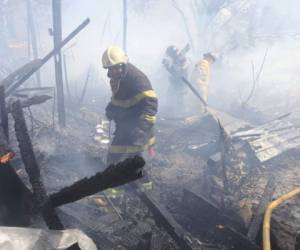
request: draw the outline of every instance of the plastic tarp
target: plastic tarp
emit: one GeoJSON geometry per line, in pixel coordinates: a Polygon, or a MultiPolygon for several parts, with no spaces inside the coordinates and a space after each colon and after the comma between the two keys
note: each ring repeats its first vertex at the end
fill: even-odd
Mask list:
{"type": "Polygon", "coordinates": [[[48,230],[27,228],[11,227],[0,227],[0,250],[61,250],[66,249],[71,246],[77,243],[82,250],[97,250],[95,243],[87,236],[81,231],[76,229],[62,230],[48,230]]]}

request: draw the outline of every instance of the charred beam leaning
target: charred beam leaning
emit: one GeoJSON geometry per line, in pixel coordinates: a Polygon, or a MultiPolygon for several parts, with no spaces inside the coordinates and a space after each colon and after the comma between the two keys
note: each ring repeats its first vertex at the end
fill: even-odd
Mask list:
{"type": "Polygon", "coordinates": [[[72,39],[83,29],[89,24],[90,20],[88,18],[83,22],[72,32],[55,48],[51,51],[43,58],[40,61],[38,65],[29,71],[24,75],[8,89],[5,91],[6,97],[10,95],[27,80],[38,70],[50,59],[65,45],[72,39]]]}
{"type": "Polygon", "coordinates": [[[140,157],[136,156],[133,158],[126,159],[126,160],[115,165],[111,165],[105,170],[89,178],[85,178],[75,183],[68,187],[64,188],[60,191],[51,195],[50,198],[53,205],[55,207],[59,206],[79,200],[87,196],[91,195],[109,188],[112,188],[135,180],[142,177],[142,168],[145,164],[145,161],[140,157]]]}
{"type": "Polygon", "coordinates": [[[25,166],[26,171],[29,177],[30,182],[32,186],[33,192],[39,208],[47,225],[51,229],[63,229],[63,226],[60,220],[52,206],[48,197],[46,193],[45,188],[41,180],[40,170],[35,157],[32,145],[30,138],[28,134],[26,123],[20,101],[18,101],[13,104],[12,110],[12,114],[15,122],[15,129],[16,135],[19,145],[21,156],[25,166]]]}

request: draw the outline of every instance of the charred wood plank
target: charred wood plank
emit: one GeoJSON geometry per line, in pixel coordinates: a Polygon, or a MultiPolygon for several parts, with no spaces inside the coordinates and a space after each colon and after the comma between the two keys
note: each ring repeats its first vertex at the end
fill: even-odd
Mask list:
{"type": "Polygon", "coordinates": [[[83,22],[72,32],[55,48],[51,51],[43,58],[41,60],[39,64],[28,72],[23,76],[8,89],[6,91],[6,97],[10,95],[27,80],[35,73],[50,59],[65,45],[83,29],[89,24],[90,20],[88,18],[83,22]]]}
{"type": "Polygon", "coordinates": [[[186,232],[181,226],[165,208],[157,202],[153,196],[149,193],[142,192],[141,189],[137,183],[133,183],[131,184],[132,190],[142,201],[148,208],[153,215],[153,217],[156,223],[164,228],[173,239],[180,248],[180,249],[187,250],[191,250],[193,249],[187,241],[186,238],[187,238],[187,234],[186,232]]]}
{"type": "Polygon", "coordinates": [[[193,225],[197,230],[201,237],[212,242],[216,244],[224,245],[231,248],[235,249],[239,249],[252,250],[259,249],[259,247],[245,235],[242,233],[245,231],[243,227],[227,213],[224,209],[220,209],[217,205],[208,200],[204,197],[189,190],[184,189],[183,201],[184,209],[187,209],[189,217],[194,222],[193,225]]]}
{"type": "Polygon", "coordinates": [[[261,228],[265,210],[268,204],[272,199],[273,195],[275,191],[275,187],[276,181],[274,177],[270,177],[266,186],[263,194],[257,209],[257,211],[255,215],[251,221],[249,226],[247,236],[250,240],[255,241],[258,234],[261,228]]]}
{"type": "Polygon", "coordinates": [[[1,123],[3,130],[4,134],[6,137],[7,141],[9,141],[9,132],[8,115],[6,106],[5,97],[5,90],[4,86],[0,86],[0,109],[1,119],[1,123]]]}
{"type": "Polygon", "coordinates": [[[60,220],[52,206],[48,197],[46,193],[45,188],[41,179],[40,170],[37,162],[35,157],[31,141],[29,136],[23,111],[19,100],[13,104],[12,109],[12,113],[15,123],[15,129],[16,135],[19,145],[21,156],[25,166],[26,171],[29,177],[29,180],[32,186],[33,192],[39,208],[47,225],[51,229],[63,229],[63,226],[60,220]]]}
{"type": "Polygon", "coordinates": [[[51,195],[50,198],[53,205],[55,207],[59,206],[76,201],[88,196],[104,190],[110,188],[116,187],[137,179],[142,177],[142,167],[146,164],[142,157],[135,156],[134,158],[129,158],[124,161],[119,163],[115,165],[110,165],[107,169],[102,172],[99,172],[95,175],[89,178],[85,178],[75,183],[68,187],[64,188],[60,191],[51,195]]]}

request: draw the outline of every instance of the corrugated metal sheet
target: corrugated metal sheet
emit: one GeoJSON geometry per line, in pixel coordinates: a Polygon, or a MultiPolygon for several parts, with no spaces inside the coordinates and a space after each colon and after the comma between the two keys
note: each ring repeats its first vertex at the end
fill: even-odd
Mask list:
{"type": "Polygon", "coordinates": [[[233,134],[232,136],[240,139],[247,142],[253,151],[260,162],[264,162],[269,160],[289,150],[293,149],[300,148],[300,129],[293,126],[293,124],[285,120],[276,120],[255,128],[233,134]]]}

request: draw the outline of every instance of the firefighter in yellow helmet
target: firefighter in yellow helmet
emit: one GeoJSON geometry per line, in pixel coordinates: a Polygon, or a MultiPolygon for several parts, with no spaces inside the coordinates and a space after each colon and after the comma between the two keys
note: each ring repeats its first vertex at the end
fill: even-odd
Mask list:
{"type": "Polygon", "coordinates": [[[203,55],[203,59],[201,60],[196,64],[192,73],[192,80],[198,88],[202,97],[205,101],[207,104],[208,96],[208,86],[210,78],[210,70],[211,64],[213,64],[217,58],[216,54],[212,53],[213,52],[208,52],[203,55]]]}
{"type": "Polygon", "coordinates": [[[116,163],[128,157],[141,154],[148,149],[151,149],[155,141],[153,133],[153,127],[155,123],[158,104],[156,94],[152,88],[150,81],[145,74],[132,64],[128,62],[128,57],[122,49],[112,46],[105,50],[102,57],[103,68],[108,70],[107,76],[110,78],[110,84],[112,92],[112,98],[106,108],[106,115],[108,119],[115,122],[116,128],[112,142],[109,151],[107,159],[107,164],[116,163]]]}

